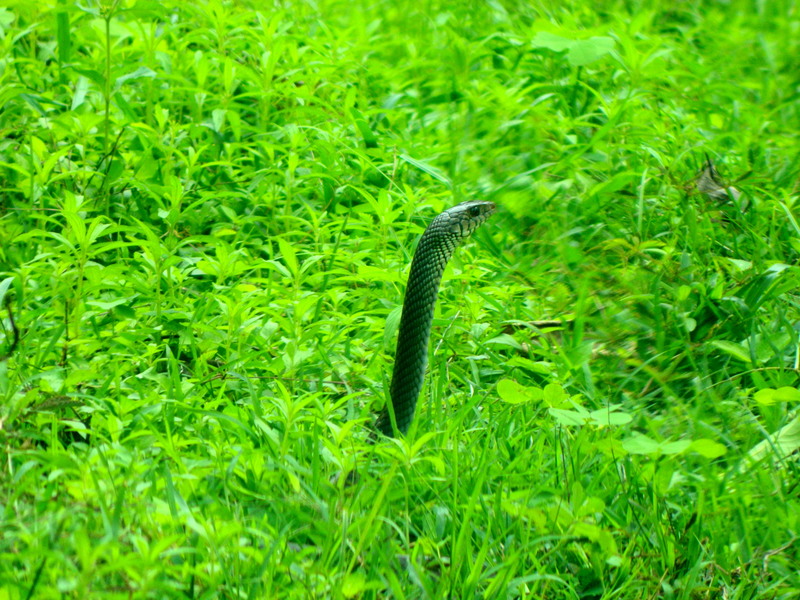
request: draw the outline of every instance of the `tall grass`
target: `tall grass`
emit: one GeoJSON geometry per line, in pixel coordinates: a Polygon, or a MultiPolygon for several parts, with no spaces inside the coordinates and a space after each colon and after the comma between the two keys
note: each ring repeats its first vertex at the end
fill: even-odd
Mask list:
{"type": "Polygon", "coordinates": [[[797,7],[795,1],[537,3],[147,2],[15,3],[0,10],[0,305],[7,306],[0,327],[0,599],[67,597],[306,598],[795,598],[800,592],[798,472],[798,192],[797,7]],[[424,226],[443,208],[472,197],[491,199],[501,210],[458,252],[445,276],[434,325],[430,364],[416,420],[406,438],[369,444],[371,417],[385,401],[407,265],[424,226]],[[700,195],[693,183],[708,155],[742,202],[700,195]]]}

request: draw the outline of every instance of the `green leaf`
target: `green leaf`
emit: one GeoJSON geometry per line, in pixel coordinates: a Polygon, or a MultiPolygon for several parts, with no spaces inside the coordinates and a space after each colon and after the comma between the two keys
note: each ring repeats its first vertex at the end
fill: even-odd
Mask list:
{"type": "Polygon", "coordinates": [[[484,342],[488,345],[496,345],[507,346],[515,349],[516,350],[521,351],[524,349],[523,345],[519,342],[512,336],[504,333],[484,342]]]}
{"type": "Polygon", "coordinates": [[[113,96],[114,102],[120,109],[128,120],[133,121],[137,121],[137,114],[125,98],[122,93],[118,91],[113,96]]]}
{"type": "Polygon", "coordinates": [[[399,327],[399,324],[402,312],[402,305],[399,305],[392,309],[387,316],[384,329],[384,339],[383,337],[384,348],[389,349],[399,327]]]}
{"type": "Polygon", "coordinates": [[[714,459],[722,456],[727,453],[727,449],[724,445],[709,439],[702,438],[697,440],[692,441],[689,447],[689,450],[697,453],[706,458],[714,459]]]}
{"type": "Polygon", "coordinates": [[[14,277],[8,277],[0,281],[0,311],[4,311],[4,303],[5,297],[14,281],[14,277]]]}
{"type": "MultiPolygon", "coordinates": [[[[507,361],[507,367],[518,367],[526,369],[534,373],[545,375],[551,375],[555,372],[552,363],[541,361],[534,361],[525,357],[515,356],[507,361]]],[[[516,346],[520,346],[516,341],[515,342],[516,346]]]]}
{"type": "Polygon", "coordinates": [[[56,14],[56,23],[58,51],[58,58],[59,62],[62,67],[70,61],[71,40],[70,33],[70,27],[69,14],[63,10],[59,10],[56,14]]]}
{"type": "Polygon", "coordinates": [[[15,14],[6,8],[4,7],[0,9],[0,31],[4,32],[8,30],[15,20],[15,14]]]}
{"type": "Polygon", "coordinates": [[[215,132],[219,133],[223,132],[225,121],[227,111],[223,109],[214,109],[212,112],[212,118],[211,120],[212,128],[215,132]]]}
{"type": "Polygon", "coordinates": [[[681,454],[689,448],[691,444],[691,440],[679,440],[672,442],[662,442],[660,445],[660,450],[662,454],[669,455],[674,455],[681,454]]]}
{"type": "Polygon", "coordinates": [[[524,386],[515,381],[508,379],[501,379],[497,384],[497,388],[498,394],[503,401],[509,404],[521,404],[536,400],[541,400],[542,396],[542,390],[538,388],[533,388],[524,386]]]}
{"type": "Polygon", "coordinates": [[[110,185],[116,181],[121,177],[124,172],[125,168],[125,161],[118,158],[115,158],[111,160],[106,173],[106,185],[110,185]]]}
{"type": "Polygon", "coordinates": [[[403,283],[403,279],[399,273],[395,271],[387,271],[387,269],[365,264],[359,264],[357,269],[358,277],[348,277],[340,278],[340,280],[351,281],[353,280],[370,283],[378,282],[403,283]]]}
{"type": "Polygon", "coordinates": [[[800,417],[795,417],[794,419],[768,438],[755,446],[748,452],[748,458],[753,461],[758,461],[773,453],[782,459],[799,450],[800,448],[800,417]]]}
{"type": "Polygon", "coordinates": [[[660,447],[658,442],[642,434],[634,434],[634,436],[623,441],[623,448],[631,454],[648,455],[655,455],[659,453],[660,447]]]}
{"type": "Polygon", "coordinates": [[[242,136],[242,119],[240,114],[236,111],[228,110],[226,114],[227,119],[235,140],[240,141],[242,136]]]}
{"type": "Polygon", "coordinates": [[[776,390],[774,397],[776,401],[781,402],[800,402],[800,390],[792,387],[781,387],[776,390]]]}
{"type": "Polygon", "coordinates": [[[544,31],[539,31],[534,37],[531,44],[535,47],[545,48],[556,52],[560,52],[568,50],[572,47],[574,41],[552,33],[544,31]]]}
{"type": "Polygon", "coordinates": [[[278,238],[278,243],[284,263],[294,277],[297,277],[299,270],[298,262],[294,248],[291,244],[282,238],[278,238]]]}
{"type": "Polygon", "coordinates": [[[366,580],[364,576],[358,573],[348,573],[343,579],[341,591],[346,598],[353,598],[362,594],[366,588],[366,580]]]}
{"type": "Polygon", "coordinates": [[[157,75],[155,71],[143,66],[130,73],[118,77],[115,82],[115,88],[120,88],[124,83],[141,78],[155,78],[157,75]]]}
{"type": "Polygon", "coordinates": [[[368,122],[361,112],[354,108],[350,108],[350,115],[363,139],[366,147],[369,148],[373,148],[377,147],[377,137],[372,130],[368,122]]]}
{"type": "Polygon", "coordinates": [[[89,81],[85,76],[80,76],[77,81],[75,87],[70,108],[73,111],[84,103],[87,94],[89,89],[89,81]]]}
{"type": "Polygon", "coordinates": [[[733,258],[726,259],[740,272],[746,271],[752,268],[753,265],[752,262],[733,258]]]}
{"type": "Polygon", "coordinates": [[[38,96],[26,93],[22,93],[18,95],[41,116],[45,116],[47,112],[40,103],[41,98],[38,96]]]}
{"type": "Polygon", "coordinates": [[[85,77],[97,85],[101,87],[105,84],[105,78],[103,74],[97,70],[74,67],[73,70],[81,75],[85,77]]]}
{"type": "Polygon", "coordinates": [[[24,87],[11,84],[4,84],[0,89],[0,106],[5,105],[14,99],[22,95],[25,91],[24,87]]]}
{"type": "Polygon", "coordinates": [[[623,442],[623,448],[628,452],[632,454],[636,454],[656,456],[661,455],[675,455],[683,453],[690,447],[692,442],[689,440],[668,441],[658,442],[642,434],[636,434],[623,442]]]}
{"type": "Polygon", "coordinates": [[[611,37],[599,36],[583,40],[577,41],[569,50],[567,56],[569,63],[574,66],[584,66],[597,61],[609,54],[614,48],[615,42],[611,37]]]}
{"type": "Polygon", "coordinates": [[[561,385],[553,383],[550,383],[545,386],[543,390],[543,401],[550,407],[558,408],[567,404],[570,398],[561,385]]]}
{"type": "Polygon", "coordinates": [[[715,340],[711,342],[712,346],[741,361],[747,363],[751,362],[749,350],[740,344],[724,340],[715,340]]]}
{"type": "Polygon", "coordinates": [[[632,421],[632,415],[626,412],[614,410],[614,407],[608,407],[610,408],[597,410],[590,413],[590,417],[595,424],[600,425],[617,426],[626,424],[632,421]]]}
{"type": "Polygon", "coordinates": [[[776,389],[767,388],[757,391],[754,395],[754,399],[760,404],[766,406],[782,402],[796,402],[800,401],[800,390],[790,387],[783,387],[776,389]]]}
{"type": "Polygon", "coordinates": [[[557,52],[567,51],[567,60],[573,66],[584,66],[601,59],[612,51],[615,45],[613,38],[602,36],[597,36],[586,39],[570,39],[549,32],[541,31],[535,35],[532,41],[533,47],[548,49],[557,52]]]}
{"type": "Polygon", "coordinates": [[[574,426],[581,426],[591,424],[591,417],[589,412],[581,407],[579,406],[572,410],[568,409],[549,408],[548,411],[561,425],[569,427],[574,426]]]}
{"type": "Polygon", "coordinates": [[[415,159],[405,154],[401,154],[400,158],[404,161],[429,175],[447,186],[448,188],[453,187],[449,179],[437,169],[426,163],[415,159]]]}

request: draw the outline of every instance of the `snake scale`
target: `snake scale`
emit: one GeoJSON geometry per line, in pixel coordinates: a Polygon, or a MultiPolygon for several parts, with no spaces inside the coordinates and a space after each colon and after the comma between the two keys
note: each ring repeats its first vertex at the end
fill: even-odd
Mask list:
{"type": "MultiPolygon", "coordinates": [[[[420,240],[412,261],[401,317],[395,356],[395,362],[390,389],[391,407],[397,432],[405,435],[412,421],[418,397],[423,384],[428,356],[428,346],[435,305],[442,274],[455,249],[495,212],[495,204],[488,201],[473,200],[461,203],[442,212],[430,223],[420,240]]],[[[395,434],[388,405],[377,418],[376,428],[387,437],[395,434]]]]}

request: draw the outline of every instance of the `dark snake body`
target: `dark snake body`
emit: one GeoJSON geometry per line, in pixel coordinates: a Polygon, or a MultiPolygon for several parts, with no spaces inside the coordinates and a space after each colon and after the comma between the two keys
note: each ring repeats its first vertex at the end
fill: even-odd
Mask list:
{"type": "MultiPolygon", "coordinates": [[[[466,201],[441,213],[431,222],[421,238],[412,261],[400,323],[390,393],[397,431],[402,434],[406,433],[413,418],[418,397],[423,384],[428,356],[428,345],[439,285],[445,268],[457,246],[492,215],[496,205],[487,201],[466,201]]],[[[376,428],[386,436],[394,435],[389,409],[385,407],[377,419],[376,428]]]]}

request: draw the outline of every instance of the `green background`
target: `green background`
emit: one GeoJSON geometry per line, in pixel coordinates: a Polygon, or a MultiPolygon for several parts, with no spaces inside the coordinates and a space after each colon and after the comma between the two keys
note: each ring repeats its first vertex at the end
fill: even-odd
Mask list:
{"type": "Polygon", "coordinates": [[[0,12],[0,295],[20,329],[17,348],[8,310],[0,327],[0,529],[0,599],[47,598],[795,598],[800,595],[798,446],[798,202],[800,87],[798,6],[794,1],[600,2],[6,2],[0,12]],[[440,210],[471,197],[493,200],[500,209],[457,253],[445,276],[435,319],[429,369],[414,426],[405,439],[368,444],[369,423],[384,400],[408,264],[421,231],[440,210]],[[714,199],[695,191],[707,155],[742,196],[714,199]]]}

